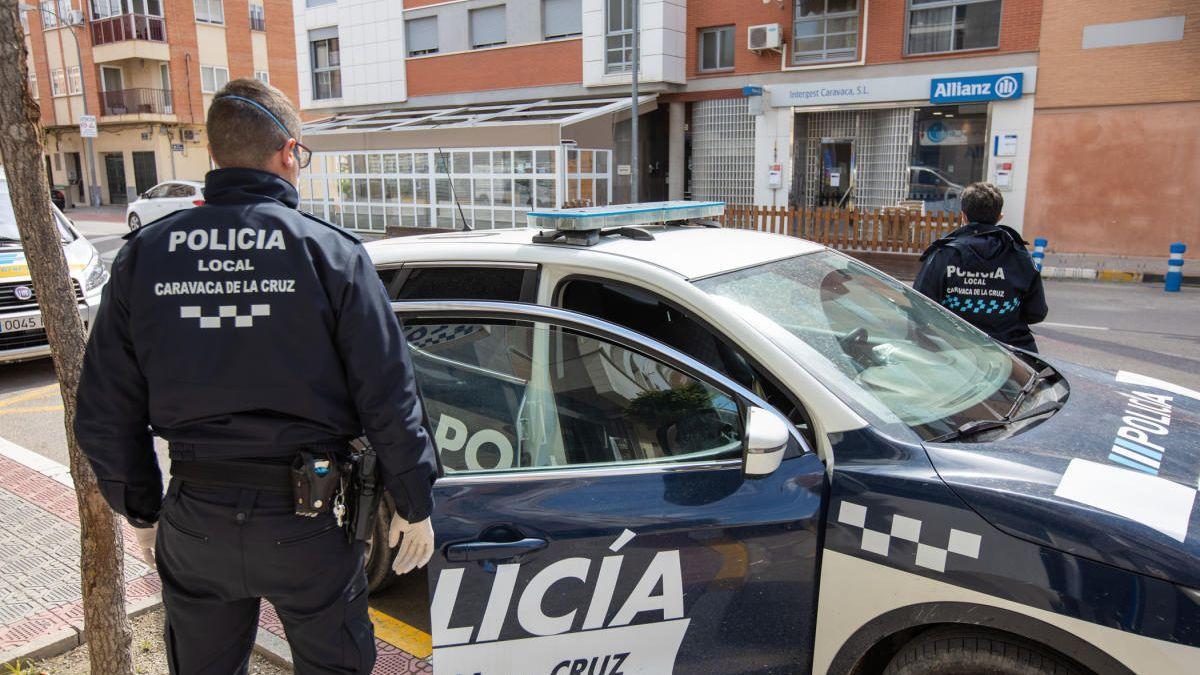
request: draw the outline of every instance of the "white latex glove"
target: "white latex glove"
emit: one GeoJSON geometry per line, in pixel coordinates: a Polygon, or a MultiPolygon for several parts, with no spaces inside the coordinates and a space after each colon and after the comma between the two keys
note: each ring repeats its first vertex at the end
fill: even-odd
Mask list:
{"type": "Polygon", "coordinates": [[[137,544],[140,551],[142,560],[153,569],[156,568],[155,556],[156,538],[158,527],[157,523],[147,528],[133,528],[137,544]]]}
{"type": "Polygon", "coordinates": [[[403,534],[403,541],[391,566],[395,574],[404,574],[416,568],[425,566],[432,557],[434,549],[434,532],[430,518],[414,523],[410,523],[397,514],[391,521],[388,540],[389,549],[395,547],[403,534]]]}

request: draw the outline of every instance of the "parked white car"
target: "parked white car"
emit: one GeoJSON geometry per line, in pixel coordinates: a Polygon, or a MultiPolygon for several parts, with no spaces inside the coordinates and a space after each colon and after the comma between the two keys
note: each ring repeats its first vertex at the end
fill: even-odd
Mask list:
{"type": "Polygon", "coordinates": [[[161,183],[141,194],[138,199],[129,204],[127,208],[127,222],[131,230],[136,230],[144,224],[149,223],[179,210],[190,209],[204,204],[203,183],[193,181],[173,180],[161,183]]]}
{"type": "MultiPolygon", "coordinates": [[[[6,179],[0,178],[0,363],[4,363],[42,358],[50,353],[41,313],[38,308],[36,290],[31,282],[29,266],[20,240],[6,179]]],[[[102,290],[110,276],[95,247],[82,236],[56,206],[50,205],[61,236],[63,248],[84,326],[89,329],[100,303],[102,290]]]]}

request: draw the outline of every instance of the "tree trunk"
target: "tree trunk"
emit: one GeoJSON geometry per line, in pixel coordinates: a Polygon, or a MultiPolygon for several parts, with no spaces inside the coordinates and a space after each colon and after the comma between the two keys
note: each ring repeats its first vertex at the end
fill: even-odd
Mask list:
{"type": "Polygon", "coordinates": [[[95,476],[79,448],[73,429],[77,391],[85,345],[85,336],[77,302],[50,203],[39,124],[39,109],[28,91],[27,56],[17,0],[0,0],[0,148],[13,208],[49,342],[62,396],[71,473],[75,484],[81,524],[81,575],[86,639],[90,646],[91,672],[119,675],[131,673],[130,626],[125,612],[122,538],[118,521],[98,491],[95,476]]]}

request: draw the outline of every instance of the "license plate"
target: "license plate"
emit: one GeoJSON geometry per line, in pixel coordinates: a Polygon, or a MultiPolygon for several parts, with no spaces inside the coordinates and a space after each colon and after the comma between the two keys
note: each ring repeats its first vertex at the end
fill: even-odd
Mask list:
{"type": "Polygon", "coordinates": [[[42,317],[39,315],[32,315],[32,316],[0,318],[0,334],[7,333],[39,329],[43,327],[42,317]]]}

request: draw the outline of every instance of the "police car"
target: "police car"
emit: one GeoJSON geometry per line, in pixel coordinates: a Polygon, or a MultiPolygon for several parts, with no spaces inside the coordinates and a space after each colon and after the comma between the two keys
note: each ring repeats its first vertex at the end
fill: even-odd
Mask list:
{"type": "MultiPolygon", "coordinates": [[[[22,247],[9,193],[7,180],[0,178],[0,364],[45,357],[50,351],[24,251],[22,247]]],[[[50,206],[62,240],[63,252],[66,258],[84,325],[88,327],[100,303],[102,290],[108,279],[108,272],[97,251],[74,227],[55,205],[50,206]]]]}
{"type": "Polygon", "coordinates": [[[530,214],[531,229],[445,233],[378,241],[367,245],[404,325],[443,472],[435,485],[438,548],[428,574],[434,659],[438,672],[578,674],[788,672],[1195,673],[1200,660],[1200,518],[1195,514],[1200,442],[1200,392],[1132,372],[1105,373],[1006,348],[895,280],[838,252],[795,238],[716,227],[702,220],[721,211],[721,204],[685,202],[530,214]]]}

